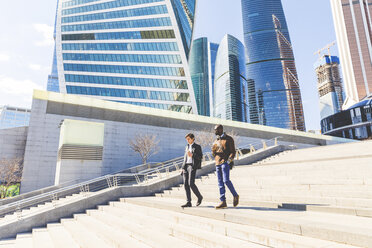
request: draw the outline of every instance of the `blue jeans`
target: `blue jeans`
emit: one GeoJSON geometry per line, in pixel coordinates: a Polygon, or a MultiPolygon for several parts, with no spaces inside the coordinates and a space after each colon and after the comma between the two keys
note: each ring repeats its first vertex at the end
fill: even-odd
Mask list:
{"type": "Polygon", "coordinates": [[[234,197],[238,195],[234,188],[234,187],[231,181],[230,180],[230,167],[227,162],[223,164],[219,165],[216,166],[216,170],[218,181],[219,188],[220,194],[220,200],[222,201],[226,201],[226,197],[225,194],[226,190],[225,189],[225,185],[226,185],[234,197]]]}

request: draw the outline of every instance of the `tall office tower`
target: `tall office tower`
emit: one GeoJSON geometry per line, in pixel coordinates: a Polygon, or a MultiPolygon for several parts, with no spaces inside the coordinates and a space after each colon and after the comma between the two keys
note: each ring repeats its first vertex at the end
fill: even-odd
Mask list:
{"type": "Polygon", "coordinates": [[[355,104],[367,96],[372,93],[372,1],[368,0],[331,0],[331,4],[337,40],[343,73],[343,77],[346,97],[343,109],[346,109],[355,104]]]}
{"type": "Polygon", "coordinates": [[[48,91],[59,92],[59,85],[58,74],[57,65],[56,50],[54,50],[53,58],[52,71],[50,75],[48,75],[47,90],[48,91]]]}
{"type": "Polygon", "coordinates": [[[339,57],[335,56],[324,55],[322,58],[315,63],[315,70],[317,75],[318,83],[318,89],[320,104],[320,110],[321,120],[329,116],[337,113],[341,111],[342,105],[344,101],[343,96],[343,92],[342,85],[339,68],[339,57]]]}
{"type": "Polygon", "coordinates": [[[305,126],[301,95],[292,47],[282,6],[281,0],[242,0],[243,23],[246,52],[247,77],[249,92],[250,114],[251,123],[277,127],[295,130],[305,131],[305,126]]]}
{"type": "MultiPolygon", "coordinates": [[[[47,89],[48,91],[59,92],[59,84],[58,77],[57,62],[56,51],[56,47],[55,45],[54,49],[52,66],[52,70],[50,75],[48,75],[47,89]]],[[[53,37],[54,35],[54,40],[56,40],[56,29],[57,13],[56,15],[54,31],[53,37]]],[[[57,0],[57,7],[59,3],[59,0],[57,0]]]]}
{"type": "Polygon", "coordinates": [[[207,38],[203,37],[193,41],[189,62],[191,78],[193,83],[194,92],[199,115],[209,116],[213,116],[213,98],[214,76],[214,70],[216,55],[218,47],[218,44],[210,43],[207,38]]]}
{"type": "Polygon", "coordinates": [[[211,109],[211,115],[209,116],[214,116],[214,93],[215,75],[215,69],[217,54],[219,46],[219,44],[215,43],[210,43],[210,47],[211,65],[211,80],[212,84],[211,87],[212,95],[210,103],[211,109]]]}
{"type": "Polygon", "coordinates": [[[244,49],[244,45],[236,38],[230,35],[226,35],[221,42],[217,54],[215,70],[214,101],[214,116],[220,118],[224,119],[244,122],[248,122],[248,97],[245,62],[244,49]]]}
{"type": "Polygon", "coordinates": [[[57,8],[56,29],[56,52],[59,86],[60,93],[86,95],[102,99],[182,112],[198,114],[188,64],[188,58],[193,32],[195,7],[195,0],[60,0],[57,8]]]}
{"type": "Polygon", "coordinates": [[[29,109],[15,107],[9,106],[0,106],[0,129],[5,129],[10,128],[27,126],[29,125],[30,117],[31,110],[29,109]]]}

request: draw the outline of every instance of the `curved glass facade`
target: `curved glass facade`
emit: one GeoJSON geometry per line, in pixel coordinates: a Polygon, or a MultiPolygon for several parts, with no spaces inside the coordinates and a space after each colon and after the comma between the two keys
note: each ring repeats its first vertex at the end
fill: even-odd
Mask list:
{"type": "Polygon", "coordinates": [[[198,113],[187,59],[189,54],[194,22],[195,0],[114,0],[110,1],[82,0],[60,0],[57,7],[56,24],[56,66],[59,77],[59,89],[62,93],[86,95],[108,100],[190,113],[198,113]]]}
{"type": "Polygon", "coordinates": [[[299,85],[292,47],[282,6],[281,0],[242,0],[242,6],[244,35],[246,50],[246,62],[248,86],[249,90],[250,122],[255,124],[259,124],[295,130],[305,131],[305,126],[301,95],[299,85]]]}
{"type": "Polygon", "coordinates": [[[203,37],[195,40],[194,39],[189,59],[190,71],[193,84],[194,92],[199,114],[206,116],[213,116],[213,100],[214,70],[216,55],[218,47],[218,44],[210,43],[207,38],[203,37]]]}
{"type": "Polygon", "coordinates": [[[321,128],[322,134],[339,137],[359,140],[372,139],[372,94],[360,102],[352,106],[348,109],[327,117],[321,120],[321,128]]]}
{"type": "Polygon", "coordinates": [[[220,118],[224,119],[244,122],[248,122],[248,111],[247,104],[248,98],[245,61],[244,52],[244,45],[236,38],[230,35],[226,35],[223,39],[219,47],[217,54],[215,70],[214,101],[214,116],[220,118]]]}

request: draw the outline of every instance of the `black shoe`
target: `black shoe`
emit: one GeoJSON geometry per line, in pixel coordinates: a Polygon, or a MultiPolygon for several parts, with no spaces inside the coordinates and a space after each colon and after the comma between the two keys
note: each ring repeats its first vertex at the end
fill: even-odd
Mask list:
{"type": "Polygon", "coordinates": [[[238,195],[234,197],[233,200],[233,206],[236,207],[239,203],[239,195],[238,195]]]}
{"type": "Polygon", "coordinates": [[[191,207],[192,207],[192,206],[191,202],[187,202],[187,203],[181,206],[182,208],[191,207]]]}
{"type": "Polygon", "coordinates": [[[201,196],[198,200],[196,206],[198,206],[202,203],[203,197],[201,196]]]}
{"type": "Polygon", "coordinates": [[[227,208],[227,206],[226,201],[222,201],[219,205],[214,208],[218,209],[222,209],[227,208]]]}

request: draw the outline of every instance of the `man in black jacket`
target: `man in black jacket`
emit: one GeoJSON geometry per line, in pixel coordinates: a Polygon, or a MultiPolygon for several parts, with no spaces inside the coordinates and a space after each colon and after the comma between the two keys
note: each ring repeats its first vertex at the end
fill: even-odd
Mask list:
{"type": "Polygon", "coordinates": [[[190,187],[194,193],[198,198],[196,206],[199,206],[201,203],[203,198],[198,189],[195,183],[196,170],[201,168],[202,157],[203,157],[201,146],[195,143],[195,138],[194,134],[190,133],[185,136],[188,143],[185,149],[184,161],[182,167],[182,172],[186,194],[187,199],[187,203],[181,206],[182,208],[187,207],[192,207],[191,200],[191,194],[190,187]]]}

